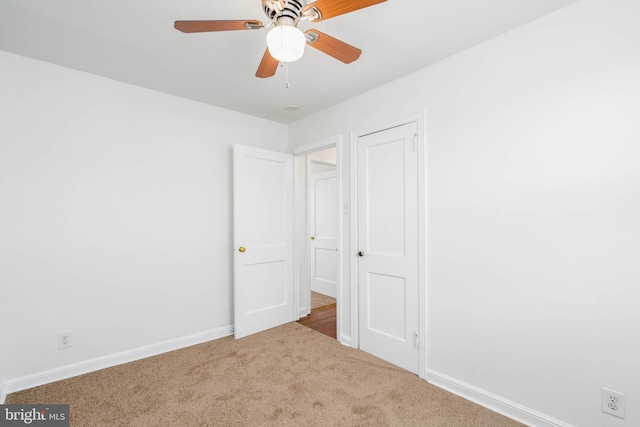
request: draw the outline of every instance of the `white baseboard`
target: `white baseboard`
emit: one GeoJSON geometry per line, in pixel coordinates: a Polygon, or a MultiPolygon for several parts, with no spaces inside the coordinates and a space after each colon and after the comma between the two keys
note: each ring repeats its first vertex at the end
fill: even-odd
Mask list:
{"type": "Polygon", "coordinates": [[[305,306],[305,307],[299,309],[299,318],[301,318],[305,317],[310,314],[311,310],[310,311],[309,307],[305,306]]]}
{"type": "Polygon", "coordinates": [[[351,337],[349,336],[347,336],[343,334],[344,335],[340,335],[340,337],[338,341],[345,346],[350,347],[354,347],[352,346],[351,337]]]}
{"type": "Polygon", "coordinates": [[[0,404],[4,404],[6,399],[6,393],[4,392],[4,388],[2,383],[0,383],[0,404]]]}
{"type": "Polygon", "coordinates": [[[72,364],[7,381],[0,385],[2,392],[2,399],[0,403],[4,403],[7,394],[27,389],[84,374],[106,368],[153,356],[175,350],[228,336],[233,334],[233,326],[229,325],[224,327],[174,339],[122,352],[96,358],[72,364]]]}
{"type": "Polygon", "coordinates": [[[427,381],[432,384],[468,400],[529,426],[536,427],[575,427],[538,412],[502,398],[439,373],[431,371],[427,371],[427,381]]]}

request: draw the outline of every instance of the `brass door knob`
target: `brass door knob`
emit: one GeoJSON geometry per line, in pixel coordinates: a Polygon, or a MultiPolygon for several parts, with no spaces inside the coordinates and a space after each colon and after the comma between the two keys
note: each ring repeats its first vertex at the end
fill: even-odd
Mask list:
{"type": "Polygon", "coordinates": [[[315,240],[315,236],[311,236],[310,238],[311,240],[315,240]]]}
{"type": "Polygon", "coordinates": [[[363,251],[360,251],[357,253],[359,257],[363,257],[365,255],[363,251]]]}
{"type": "Polygon", "coordinates": [[[239,250],[239,252],[244,253],[246,250],[246,248],[244,247],[240,247],[239,250]]]}

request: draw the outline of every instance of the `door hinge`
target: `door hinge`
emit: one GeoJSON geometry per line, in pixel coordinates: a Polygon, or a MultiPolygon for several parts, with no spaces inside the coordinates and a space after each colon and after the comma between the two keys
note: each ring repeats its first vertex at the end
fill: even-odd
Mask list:
{"type": "Polygon", "coordinates": [[[413,151],[417,151],[418,149],[418,133],[414,134],[414,138],[413,143],[414,141],[413,147],[413,151]]]}
{"type": "Polygon", "coordinates": [[[419,335],[417,331],[415,333],[415,348],[418,349],[420,348],[419,335]]]}

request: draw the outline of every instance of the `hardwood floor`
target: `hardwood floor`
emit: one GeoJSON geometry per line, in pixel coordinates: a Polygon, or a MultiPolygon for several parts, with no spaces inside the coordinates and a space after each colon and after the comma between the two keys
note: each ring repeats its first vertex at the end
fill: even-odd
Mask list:
{"type": "Polygon", "coordinates": [[[336,304],[332,304],[332,305],[313,310],[310,315],[300,319],[298,322],[303,325],[336,339],[337,334],[336,319],[336,304]]]}

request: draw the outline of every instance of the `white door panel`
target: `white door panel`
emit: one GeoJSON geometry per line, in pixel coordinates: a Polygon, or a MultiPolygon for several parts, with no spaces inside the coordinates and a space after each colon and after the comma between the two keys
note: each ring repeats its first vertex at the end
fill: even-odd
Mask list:
{"type": "Polygon", "coordinates": [[[331,283],[336,283],[337,279],[336,258],[336,250],[332,248],[327,249],[316,247],[313,254],[314,258],[313,267],[314,265],[314,276],[316,279],[331,283]]]}
{"type": "Polygon", "coordinates": [[[236,145],[234,149],[234,304],[234,334],[237,339],[294,320],[293,265],[292,258],[292,226],[293,164],[291,155],[246,146],[236,145]]]}
{"type": "Polygon", "coordinates": [[[413,123],[357,138],[358,157],[357,187],[358,215],[358,250],[364,253],[358,259],[360,348],[415,373],[419,371],[419,355],[417,347],[417,334],[419,329],[418,278],[418,156],[415,144],[417,125],[413,123]]]}
{"type": "Polygon", "coordinates": [[[337,272],[338,268],[337,237],[337,189],[336,170],[310,174],[309,182],[309,201],[310,231],[312,238],[310,245],[310,282],[311,290],[333,297],[337,297],[337,272]]]}
{"type": "MultiPolygon", "coordinates": [[[[376,143],[369,142],[368,147],[364,149],[365,157],[363,161],[366,165],[365,182],[362,183],[366,196],[367,228],[365,236],[368,253],[401,256],[405,256],[405,195],[403,190],[405,186],[404,177],[405,161],[404,138],[376,143]]],[[[372,135],[370,139],[375,139],[382,135],[372,135]]]]}

